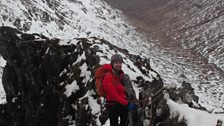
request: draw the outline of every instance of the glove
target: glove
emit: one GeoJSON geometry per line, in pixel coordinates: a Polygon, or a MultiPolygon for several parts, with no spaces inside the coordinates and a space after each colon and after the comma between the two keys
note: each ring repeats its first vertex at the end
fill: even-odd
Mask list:
{"type": "Polygon", "coordinates": [[[133,111],[131,110],[136,110],[138,108],[137,104],[131,103],[130,102],[127,106],[128,110],[133,111]]]}

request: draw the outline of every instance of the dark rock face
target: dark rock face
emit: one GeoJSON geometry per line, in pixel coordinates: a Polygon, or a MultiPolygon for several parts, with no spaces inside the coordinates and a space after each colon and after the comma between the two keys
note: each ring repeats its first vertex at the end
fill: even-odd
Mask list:
{"type": "Polygon", "coordinates": [[[6,94],[7,103],[3,114],[5,115],[3,120],[2,125],[8,126],[13,125],[43,125],[55,125],[58,123],[54,121],[59,119],[58,115],[60,102],[60,93],[56,84],[60,81],[56,78],[63,67],[63,57],[61,53],[56,50],[60,50],[55,44],[42,36],[38,36],[27,34],[23,34],[16,30],[2,26],[0,35],[1,39],[1,55],[6,59],[7,63],[4,69],[3,74],[3,86],[5,90],[6,94]],[[39,41],[33,41],[36,37],[43,38],[47,42],[39,41]],[[43,124],[40,122],[44,122],[43,124]]]}

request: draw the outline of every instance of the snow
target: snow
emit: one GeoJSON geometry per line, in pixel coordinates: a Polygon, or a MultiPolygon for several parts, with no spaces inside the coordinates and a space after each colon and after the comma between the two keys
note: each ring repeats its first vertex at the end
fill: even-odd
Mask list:
{"type": "Polygon", "coordinates": [[[91,76],[91,71],[88,71],[87,69],[88,67],[86,63],[85,63],[80,67],[81,71],[81,77],[86,77],[83,79],[83,83],[86,83],[90,80],[91,76]]]}
{"type": "MultiPolygon", "coordinates": [[[[85,94],[87,95],[85,95],[81,98],[80,99],[88,97],[88,102],[90,106],[92,111],[90,112],[95,115],[96,114],[100,111],[100,105],[95,103],[97,102],[95,101],[98,99],[93,99],[95,98],[91,97],[91,94],[94,94],[94,91],[89,91],[85,94]]],[[[103,98],[100,99],[103,100],[103,98]]]]}
{"type": "Polygon", "coordinates": [[[82,54],[78,56],[78,58],[75,63],[72,64],[74,65],[78,63],[81,62],[81,61],[86,59],[85,54],[85,52],[83,53],[82,54]]]}
{"type": "MultiPolygon", "coordinates": [[[[186,120],[186,122],[188,125],[189,126],[216,126],[218,120],[221,120],[223,123],[224,121],[224,116],[220,116],[208,113],[208,112],[200,110],[193,109],[188,106],[189,105],[183,104],[179,104],[175,102],[170,99],[167,102],[168,105],[170,109],[170,114],[171,112],[170,118],[174,118],[178,116],[179,116],[178,121],[186,120]]],[[[224,126],[224,122],[223,124],[222,126],[224,126]]]]}
{"type": "Polygon", "coordinates": [[[78,86],[76,81],[73,81],[70,85],[66,85],[65,89],[67,90],[63,93],[67,96],[68,97],[73,93],[74,93],[80,89],[79,86],[78,86]]]}
{"type": "Polygon", "coordinates": [[[5,95],[2,83],[2,71],[3,73],[2,68],[6,65],[6,61],[1,57],[0,58],[0,69],[1,67],[0,72],[0,104],[5,103],[6,102],[5,95]]]}

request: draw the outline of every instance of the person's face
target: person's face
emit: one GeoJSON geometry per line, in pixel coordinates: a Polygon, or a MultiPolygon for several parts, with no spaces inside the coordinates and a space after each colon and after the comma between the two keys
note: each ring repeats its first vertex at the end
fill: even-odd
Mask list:
{"type": "Polygon", "coordinates": [[[114,69],[118,71],[122,69],[122,61],[113,61],[113,65],[114,69]]]}

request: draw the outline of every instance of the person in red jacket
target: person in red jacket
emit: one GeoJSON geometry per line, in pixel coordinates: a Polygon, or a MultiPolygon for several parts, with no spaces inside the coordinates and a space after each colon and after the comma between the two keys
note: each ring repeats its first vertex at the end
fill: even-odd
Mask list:
{"type": "Polygon", "coordinates": [[[121,83],[121,79],[124,75],[124,73],[122,69],[122,64],[123,60],[122,56],[118,54],[114,54],[111,58],[111,62],[109,66],[107,63],[107,68],[111,71],[106,73],[102,82],[102,85],[104,89],[107,93],[106,98],[106,107],[110,122],[110,126],[127,126],[128,122],[128,111],[137,109],[137,105],[133,103],[129,103],[129,102],[127,99],[125,88],[123,84],[121,83]],[[119,121],[120,123],[120,124],[118,123],[119,121]],[[119,120],[120,117],[120,122],[119,120]]]}

